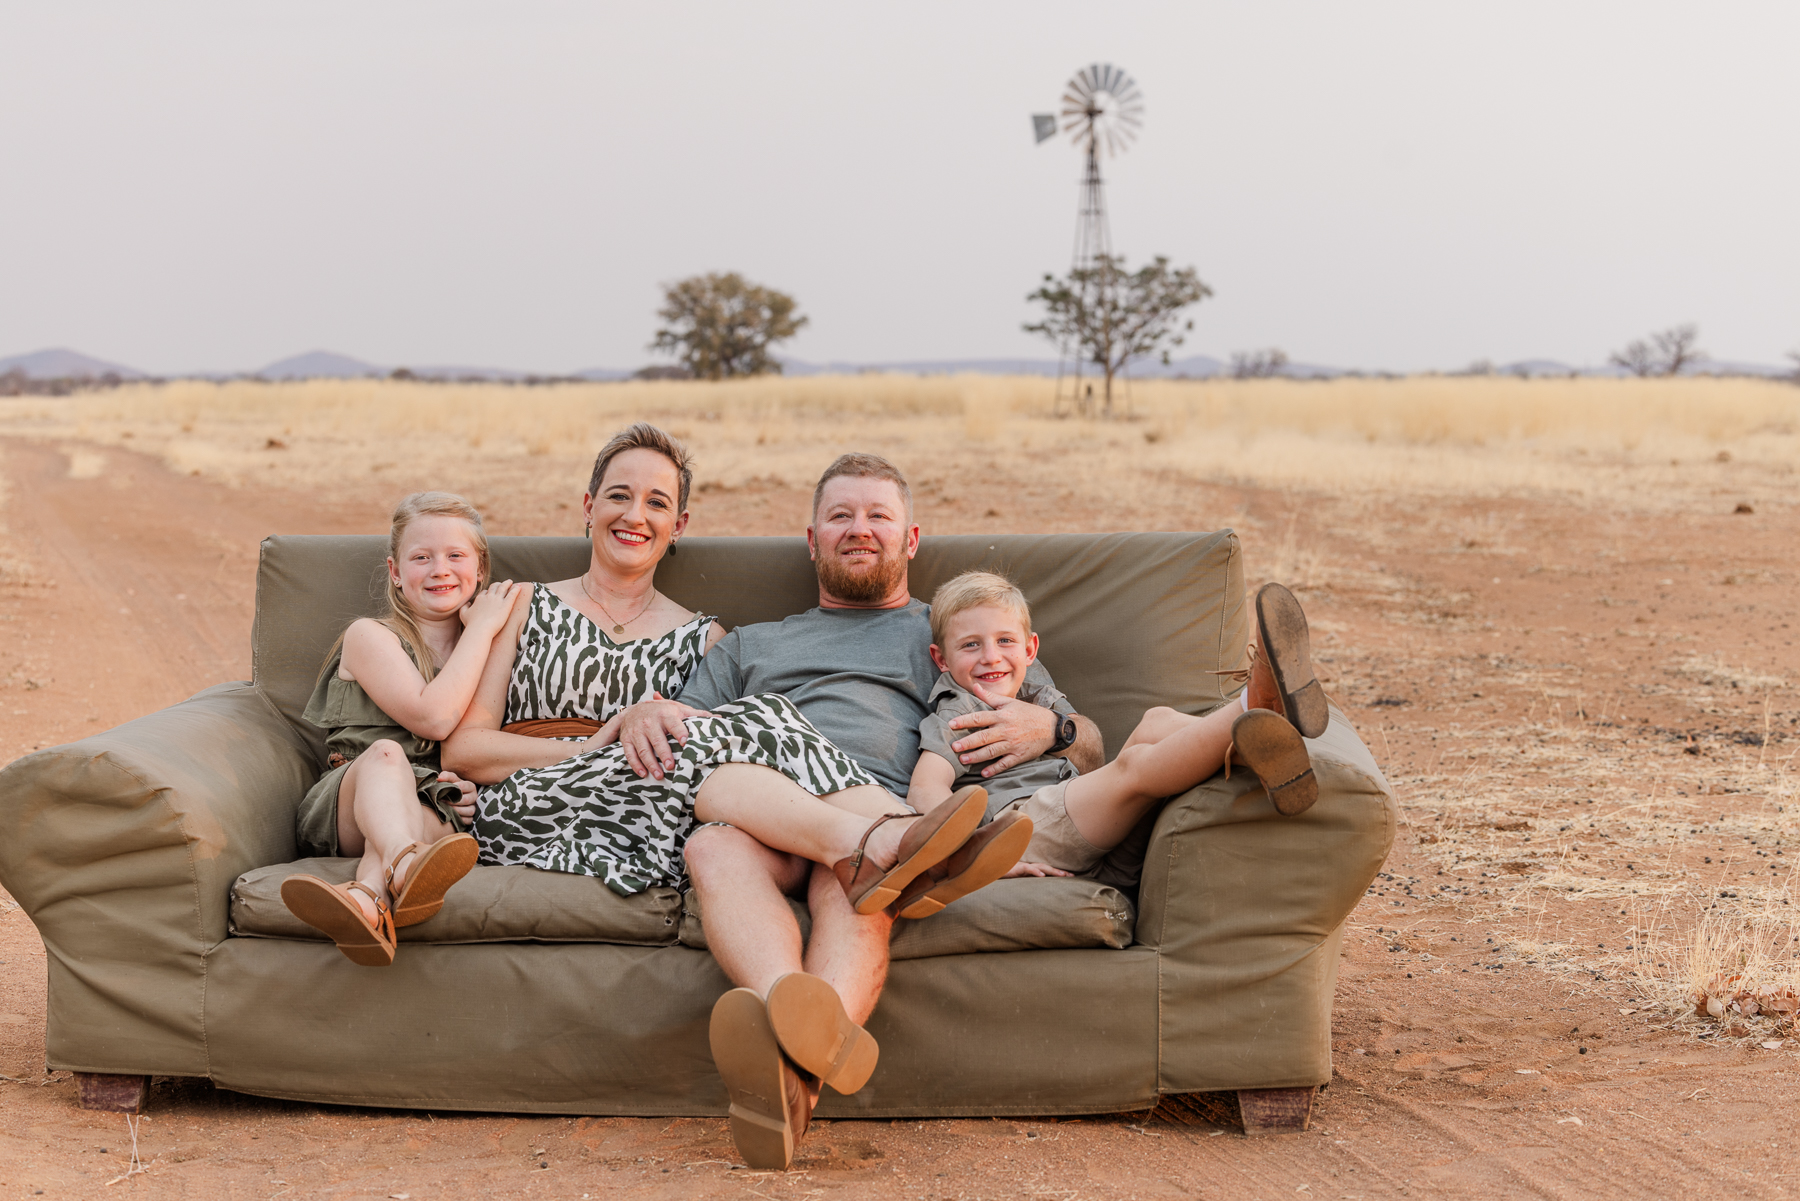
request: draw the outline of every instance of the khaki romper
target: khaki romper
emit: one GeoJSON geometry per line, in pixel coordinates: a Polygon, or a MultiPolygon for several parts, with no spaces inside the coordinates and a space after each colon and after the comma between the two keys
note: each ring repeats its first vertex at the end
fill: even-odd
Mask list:
{"type": "MultiPolygon", "coordinates": [[[[297,839],[303,856],[339,856],[337,801],[342,778],[355,758],[381,738],[397,742],[411,763],[417,780],[419,801],[459,832],[466,829],[449,805],[461,797],[458,785],[436,780],[441,770],[438,743],[416,737],[377,706],[357,681],[340,679],[341,650],[331,658],[302,716],[309,722],[327,731],[328,769],[301,801],[296,819],[297,839]]],[[[413,652],[402,643],[411,659],[413,652]]]]}

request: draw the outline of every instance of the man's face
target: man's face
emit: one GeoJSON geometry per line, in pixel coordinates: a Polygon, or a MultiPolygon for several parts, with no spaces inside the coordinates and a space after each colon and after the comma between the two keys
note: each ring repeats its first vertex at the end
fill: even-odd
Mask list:
{"type": "Polygon", "coordinates": [[[891,480],[842,476],[827,481],[807,536],[821,588],[822,599],[851,607],[886,607],[907,598],[907,563],[917,550],[919,528],[909,523],[900,490],[891,480]]]}

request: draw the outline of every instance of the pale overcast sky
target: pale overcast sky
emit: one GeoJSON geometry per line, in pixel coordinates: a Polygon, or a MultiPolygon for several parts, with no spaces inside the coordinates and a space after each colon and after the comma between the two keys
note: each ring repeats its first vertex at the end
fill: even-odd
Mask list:
{"type": "Polygon", "coordinates": [[[246,369],[321,346],[386,364],[483,364],[542,371],[646,364],[660,280],[730,268],[796,294],[813,323],[785,351],[803,359],[865,361],[1048,354],[1020,325],[1039,273],[1068,266],[1079,159],[1066,140],[1034,146],[1027,115],[1050,110],[1074,68],[1111,61],[1135,75],[1147,103],[1143,137],[1107,169],[1115,246],[1134,260],[1159,252],[1195,266],[1218,294],[1200,307],[1188,354],[1278,345],[1302,362],[1412,370],[1541,356],[1590,365],[1633,336],[1691,319],[1715,357],[1775,363],[1800,342],[1799,4],[1699,2],[949,4],[496,2],[0,3],[0,356],[60,345],[155,372],[246,369]]]}

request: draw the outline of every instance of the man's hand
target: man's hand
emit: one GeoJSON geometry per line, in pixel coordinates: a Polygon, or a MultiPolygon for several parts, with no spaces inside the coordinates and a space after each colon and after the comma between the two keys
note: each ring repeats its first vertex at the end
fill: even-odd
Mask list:
{"type": "Polygon", "coordinates": [[[1051,710],[1012,698],[990,696],[977,681],[971,679],[971,691],[980,699],[993,707],[992,711],[967,714],[950,721],[949,727],[954,730],[976,731],[952,744],[964,766],[994,761],[980,773],[985,779],[1047,752],[1054,744],[1059,717],[1051,710]]]}
{"type": "Polygon", "coordinates": [[[624,747],[628,764],[639,777],[663,778],[665,772],[674,765],[669,742],[684,746],[687,732],[684,723],[687,718],[711,714],[652,693],[652,698],[627,708],[620,716],[618,739],[624,747]]]}
{"type": "Polygon", "coordinates": [[[1047,865],[1020,861],[1001,878],[1034,877],[1072,877],[1073,873],[1047,865]]]}
{"type": "Polygon", "coordinates": [[[439,782],[458,784],[461,796],[449,806],[465,826],[472,824],[476,809],[476,785],[472,782],[461,778],[452,772],[445,771],[438,774],[439,782]]]}

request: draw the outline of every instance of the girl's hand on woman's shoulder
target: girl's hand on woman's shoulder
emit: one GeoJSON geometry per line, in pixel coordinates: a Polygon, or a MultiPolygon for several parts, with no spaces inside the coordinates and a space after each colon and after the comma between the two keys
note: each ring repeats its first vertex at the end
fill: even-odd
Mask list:
{"type": "Polygon", "coordinates": [[[485,590],[480,590],[464,606],[459,613],[466,631],[491,639],[504,628],[511,616],[518,599],[528,591],[530,586],[507,580],[493,582],[485,590]]]}

